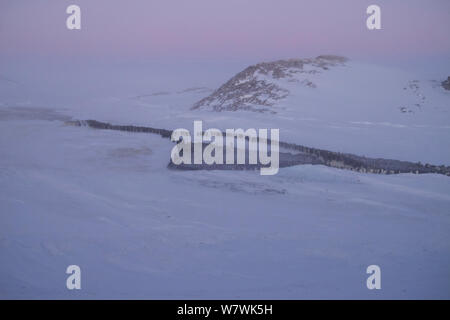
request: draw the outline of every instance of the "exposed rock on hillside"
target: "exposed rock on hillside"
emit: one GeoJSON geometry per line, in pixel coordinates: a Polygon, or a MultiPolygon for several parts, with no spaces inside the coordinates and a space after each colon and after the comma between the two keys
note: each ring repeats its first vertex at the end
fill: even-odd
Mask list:
{"type": "Polygon", "coordinates": [[[312,59],[296,59],[282,60],[260,63],[249,67],[236,75],[210,95],[204,98],[193,105],[192,109],[197,109],[206,108],[215,111],[228,111],[247,110],[261,112],[276,112],[273,107],[277,101],[286,98],[289,94],[289,90],[282,86],[286,82],[300,82],[302,85],[314,88],[316,85],[305,77],[298,77],[301,75],[305,76],[322,72],[334,66],[340,65],[344,65],[348,58],[330,55],[323,55],[312,59]]]}

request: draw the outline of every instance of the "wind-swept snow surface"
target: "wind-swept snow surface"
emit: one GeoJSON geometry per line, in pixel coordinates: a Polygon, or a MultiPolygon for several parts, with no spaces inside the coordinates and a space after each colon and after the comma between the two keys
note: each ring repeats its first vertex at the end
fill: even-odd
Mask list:
{"type": "Polygon", "coordinates": [[[449,298],[450,276],[450,178],[440,175],[409,175],[384,176],[357,173],[319,166],[301,166],[281,169],[278,175],[267,177],[251,171],[229,171],[187,172],[166,170],[171,145],[166,140],[154,135],[106,131],[67,126],[58,121],[28,120],[2,120],[0,128],[0,204],[1,208],[0,267],[0,297],[5,298],[336,298],[449,298]],[[65,268],[72,264],[80,265],[82,272],[82,290],[68,291],[65,286],[65,268]],[[382,268],[382,291],[369,291],[366,287],[366,267],[373,263],[382,268]]]}
{"type": "MultiPolygon", "coordinates": [[[[4,70],[0,79],[0,298],[146,298],[150,299],[279,298],[450,298],[450,178],[444,175],[424,174],[375,175],[310,165],[282,168],[275,176],[261,176],[258,171],[184,171],[167,169],[172,144],[157,135],[77,127],[64,124],[67,119],[90,119],[117,124],[141,125],[170,130],[184,127],[192,132],[193,120],[202,120],[205,128],[279,128],[281,141],[318,148],[367,156],[450,165],[450,125],[449,92],[440,85],[449,76],[444,69],[432,76],[346,60],[316,72],[292,74],[293,82],[267,74],[265,83],[283,88],[285,94],[265,105],[251,104],[244,108],[215,108],[211,105],[190,109],[199,101],[211,95],[244,66],[221,73],[224,79],[204,77],[164,88],[171,78],[162,71],[140,65],[120,70],[94,65],[70,72],[58,65],[42,70],[22,68],[4,70]],[[68,265],[80,265],[82,290],[66,290],[68,265]],[[366,268],[373,264],[381,266],[381,290],[368,290],[366,268]]],[[[233,101],[254,101],[247,93],[233,101]]],[[[289,72],[281,67],[280,75],[289,72]]]]}

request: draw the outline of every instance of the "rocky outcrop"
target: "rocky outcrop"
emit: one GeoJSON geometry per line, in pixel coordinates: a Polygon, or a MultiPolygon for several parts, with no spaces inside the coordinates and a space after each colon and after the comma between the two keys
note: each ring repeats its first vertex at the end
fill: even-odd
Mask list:
{"type": "MultiPolygon", "coordinates": [[[[365,173],[386,174],[411,173],[417,174],[430,173],[435,173],[450,176],[450,166],[441,166],[389,159],[364,157],[352,154],[335,152],[326,150],[308,147],[291,143],[280,142],[278,146],[285,151],[279,153],[280,167],[287,167],[297,165],[306,164],[321,165],[365,173]]],[[[96,129],[116,130],[141,133],[149,133],[158,134],[164,138],[170,138],[172,133],[170,130],[147,127],[128,125],[114,125],[94,120],[77,120],[65,122],[67,125],[84,126],[96,129]]],[[[241,165],[236,164],[232,165],[209,165],[205,164],[191,165],[174,165],[171,161],[167,166],[172,169],[185,170],[244,170],[259,169],[262,165],[251,165],[247,164],[241,165]]]]}
{"type": "Polygon", "coordinates": [[[283,81],[292,82],[301,82],[303,85],[314,88],[315,84],[306,78],[299,79],[298,75],[309,75],[319,73],[334,66],[343,65],[347,62],[347,58],[330,55],[323,55],[312,59],[296,59],[282,60],[260,63],[249,67],[236,75],[208,96],[195,103],[191,109],[209,109],[215,111],[228,111],[247,110],[259,112],[269,112],[276,113],[275,108],[271,108],[279,101],[285,98],[289,95],[289,90],[283,87],[283,81]]]}
{"type": "Polygon", "coordinates": [[[150,127],[146,127],[130,125],[114,125],[107,123],[94,120],[73,120],[71,121],[66,121],[65,123],[66,125],[81,126],[85,126],[97,129],[115,130],[142,133],[150,133],[157,134],[164,138],[171,138],[172,131],[164,129],[159,129],[150,127]]]}
{"type": "Polygon", "coordinates": [[[441,84],[444,89],[449,90],[450,90],[450,77],[448,77],[447,80],[443,81],[441,84]]]}

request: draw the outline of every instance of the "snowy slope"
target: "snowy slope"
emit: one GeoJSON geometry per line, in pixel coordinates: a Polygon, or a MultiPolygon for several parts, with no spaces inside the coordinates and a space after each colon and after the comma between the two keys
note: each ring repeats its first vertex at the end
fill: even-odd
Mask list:
{"type": "Polygon", "coordinates": [[[0,297],[5,298],[370,298],[449,298],[450,228],[450,178],[439,175],[401,175],[389,176],[362,174],[323,167],[305,166],[282,169],[277,176],[264,177],[255,172],[236,171],[190,172],[170,171],[166,167],[171,146],[160,136],[96,130],[67,126],[58,121],[26,120],[2,120],[0,128],[0,204],[1,208],[0,267],[0,297]],[[65,289],[65,268],[70,264],[80,265],[82,272],[82,290],[75,292],[65,289]],[[377,263],[382,269],[382,290],[375,292],[365,289],[366,266],[377,263]]]}
{"type": "MultiPolygon", "coordinates": [[[[450,178],[440,175],[381,175],[363,174],[319,166],[300,166],[281,169],[276,176],[262,176],[252,171],[173,171],[167,169],[172,144],[156,135],[98,130],[63,125],[66,119],[93,119],[119,124],[137,124],[169,129],[182,127],[192,130],[193,120],[204,120],[204,128],[279,128],[281,140],[336,151],[449,165],[450,149],[449,93],[438,84],[449,75],[437,74],[433,77],[350,60],[317,73],[293,73],[294,81],[266,76],[266,80],[288,92],[287,96],[273,101],[266,112],[254,112],[258,105],[234,111],[206,106],[192,110],[192,105],[215,92],[208,89],[221,86],[207,77],[164,88],[157,80],[148,81],[148,69],[139,67],[133,74],[112,69],[105,73],[80,70],[80,77],[86,81],[60,82],[62,75],[43,74],[41,88],[38,74],[32,73],[37,80],[10,72],[4,75],[21,85],[1,80],[0,95],[0,298],[400,298],[449,298],[450,276],[450,178]],[[367,265],[378,264],[382,269],[382,291],[368,291],[365,285],[367,265]],[[82,291],[67,291],[65,269],[71,263],[82,268],[82,291]],[[305,78],[315,86],[305,85],[305,78]]],[[[233,73],[222,73],[224,84],[233,73]]]]}

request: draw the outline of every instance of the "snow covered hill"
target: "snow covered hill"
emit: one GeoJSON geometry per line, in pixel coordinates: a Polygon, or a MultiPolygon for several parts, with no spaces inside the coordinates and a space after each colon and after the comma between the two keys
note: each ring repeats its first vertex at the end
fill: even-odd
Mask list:
{"type": "Polygon", "coordinates": [[[219,111],[231,111],[248,110],[262,112],[280,113],[281,115],[294,114],[300,117],[319,116],[323,119],[345,119],[354,120],[364,116],[373,121],[393,120],[406,121],[410,119],[435,120],[450,112],[450,95],[444,91],[445,85],[437,80],[422,81],[397,70],[353,62],[346,58],[332,55],[324,55],[311,59],[294,59],[260,63],[247,68],[233,77],[210,95],[195,103],[192,108],[219,111]],[[409,117],[401,113],[409,113],[409,117]]]}
{"type": "Polygon", "coordinates": [[[376,65],[354,61],[341,57],[327,55],[311,59],[295,59],[256,64],[247,68],[233,77],[210,95],[193,104],[191,118],[201,118],[211,126],[228,127],[258,127],[280,128],[281,137],[285,141],[341,152],[347,152],[374,157],[394,158],[404,160],[428,162],[438,164],[447,164],[450,157],[450,149],[447,144],[450,139],[450,92],[444,88],[442,81],[446,79],[446,70],[434,73],[432,78],[427,74],[407,71],[390,66],[376,65]]]}
{"type": "Polygon", "coordinates": [[[314,88],[316,87],[315,83],[308,79],[312,76],[327,70],[331,67],[342,65],[348,60],[343,57],[329,55],[325,55],[312,59],[298,59],[282,60],[265,63],[260,63],[249,67],[239,73],[215,91],[209,96],[195,103],[192,109],[207,108],[211,108],[215,111],[229,110],[227,111],[248,110],[262,112],[268,111],[275,113],[276,108],[270,108],[275,106],[279,100],[286,98],[290,92],[286,87],[290,82],[300,83],[298,85],[314,88]]]}

